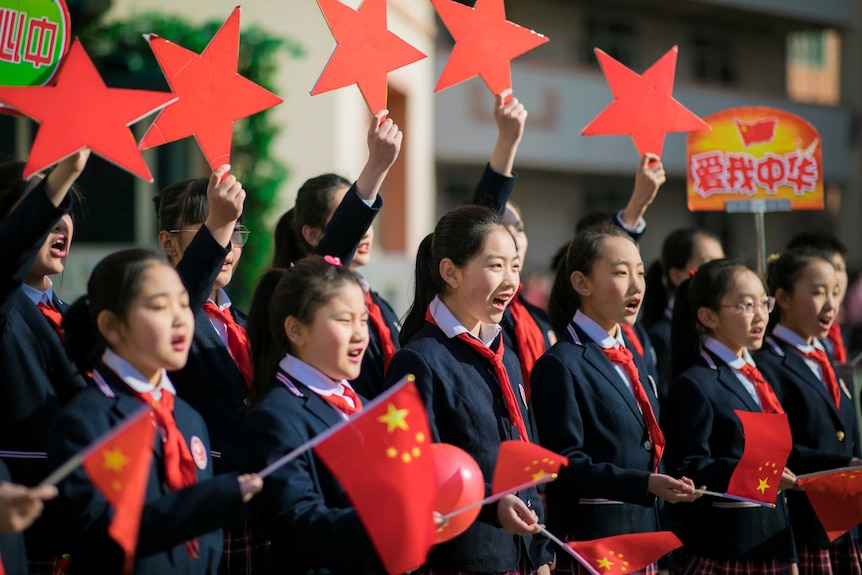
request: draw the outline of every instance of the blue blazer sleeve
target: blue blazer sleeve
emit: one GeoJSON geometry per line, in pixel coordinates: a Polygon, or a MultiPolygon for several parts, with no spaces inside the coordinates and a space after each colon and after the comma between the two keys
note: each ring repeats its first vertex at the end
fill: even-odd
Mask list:
{"type": "Polygon", "coordinates": [[[497,211],[502,214],[511,195],[518,178],[517,174],[513,172],[512,176],[508,177],[498,173],[491,168],[490,164],[486,164],[484,171],[476,187],[473,198],[471,203],[477,205],[488,207],[497,211]]]}
{"type": "Polygon", "coordinates": [[[176,268],[189,294],[190,307],[195,312],[203,308],[212,291],[215,280],[220,272],[223,263],[231,248],[222,246],[215,240],[206,226],[202,225],[184,252],[182,258],[178,263],[176,268]]]}
{"type": "Polygon", "coordinates": [[[362,238],[383,206],[383,198],[379,195],[372,206],[368,206],[357,194],[355,182],[345,195],[326,226],[323,238],[313,250],[314,254],[323,256],[328,255],[339,257],[345,267],[349,265],[362,238]]]}

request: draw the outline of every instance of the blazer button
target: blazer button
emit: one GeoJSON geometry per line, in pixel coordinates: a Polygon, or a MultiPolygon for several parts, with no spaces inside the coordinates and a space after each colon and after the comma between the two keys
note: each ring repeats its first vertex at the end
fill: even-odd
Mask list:
{"type": "Polygon", "coordinates": [[[645,440],[643,444],[643,448],[647,451],[651,451],[653,449],[653,445],[651,441],[649,440],[645,440]]]}
{"type": "Polygon", "coordinates": [[[836,438],[839,442],[843,441],[845,437],[845,433],[844,432],[839,430],[836,434],[836,438]]]}

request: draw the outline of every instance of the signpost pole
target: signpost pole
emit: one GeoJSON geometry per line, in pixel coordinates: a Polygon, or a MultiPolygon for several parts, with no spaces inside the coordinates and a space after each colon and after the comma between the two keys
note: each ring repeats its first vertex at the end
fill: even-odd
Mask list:
{"type": "Polygon", "coordinates": [[[755,227],[758,238],[757,251],[757,272],[761,277],[765,277],[766,269],[766,249],[765,226],[765,213],[763,210],[755,211],[755,227]]]}
{"type": "Polygon", "coordinates": [[[780,199],[756,199],[752,200],[730,200],[726,202],[725,207],[727,213],[752,213],[755,217],[755,232],[757,236],[757,273],[763,277],[766,271],[766,248],[765,225],[765,213],[770,212],[786,212],[792,210],[790,200],[780,199]]]}

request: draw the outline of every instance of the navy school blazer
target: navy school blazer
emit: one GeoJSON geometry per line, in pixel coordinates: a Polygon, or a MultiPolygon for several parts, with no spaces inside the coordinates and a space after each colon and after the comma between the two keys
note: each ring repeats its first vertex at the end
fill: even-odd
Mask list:
{"type": "MultiPolygon", "coordinates": [[[[704,485],[710,490],[725,493],[734,469],[743,453],[744,439],[741,422],[733,410],[760,412],[760,407],[739,381],[733,369],[705,349],[694,365],[672,381],[662,423],[667,442],[666,453],[667,468],[675,476],[691,477],[696,486],[704,485]]],[[[776,499],[776,508],[746,507],[731,501],[705,496],[690,504],[679,504],[670,507],[675,523],[675,530],[690,554],[724,560],[797,562],[795,546],[787,511],[786,493],[781,492],[776,499]]]]}
{"type": "MultiPolygon", "coordinates": [[[[176,268],[189,294],[189,302],[194,315],[195,327],[187,364],[181,369],[169,373],[179,395],[203,417],[211,437],[211,447],[216,473],[239,471],[242,461],[240,438],[241,421],[248,389],[240,371],[203,308],[212,291],[214,282],[230,249],[219,245],[204,224],[186,249],[176,268]]],[[[236,322],[241,326],[245,326],[245,316],[232,306],[228,309],[236,322]]]]}
{"type": "MultiPolygon", "coordinates": [[[[649,442],[647,428],[633,395],[599,345],[573,323],[561,340],[538,360],[531,376],[532,400],[541,440],[544,446],[569,458],[569,466],[561,469],[559,479],[547,485],[548,525],[552,532],[577,540],[592,539],[628,533],[659,531],[658,508],[655,496],[648,492],[648,482],[654,468],[652,446],[649,442]]],[[[637,353],[632,355],[655,415],[660,417],[657,396],[644,361],[637,353]]]]}
{"type": "MultiPolygon", "coordinates": [[[[149,472],[134,568],[136,574],[156,574],[170,573],[196,575],[217,573],[222,553],[222,527],[231,527],[246,518],[246,510],[238,486],[236,473],[213,477],[212,461],[209,457],[198,467],[196,485],[172,493],[166,484],[161,437],[157,431],[153,446],[153,460],[149,472]],[[197,537],[199,560],[189,556],[185,542],[197,537]]],[[[94,384],[66,405],[57,416],[48,436],[48,458],[52,467],[57,467],[122,421],[140,410],[144,404],[110,369],[101,364],[96,370],[108,386],[103,389],[94,384]]],[[[107,533],[114,510],[90,482],[83,468],[79,468],[59,484],[61,506],[76,573],[122,573],[124,553],[107,533]]],[[[203,442],[207,455],[209,439],[203,419],[181,398],[175,398],[174,415],[178,427],[190,447],[194,437],[203,442]]]]}
{"type": "MultiPolygon", "coordinates": [[[[0,452],[14,481],[29,486],[34,486],[47,476],[49,470],[46,460],[46,434],[50,423],[64,402],[86,386],[86,382],[67,357],[61,341],[52,326],[22,290],[21,286],[48,234],[61,216],[71,210],[72,200],[68,196],[59,207],[54,207],[46,196],[43,181],[29,193],[0,226],[0,267],[5,271],[0,278],[0,401],[0,452]]],[[[55,502],[48,502],[41,517],[26,533],[29,554],[36,557],[62,552],[55,528],[55,502]]],[[[65,305],[55,298],[54,304],[63,312],[65,305]]]]}
{"type": "MultiPolygon", "coordinates": [[[[449,338],[436,326],[426,323],[394,357],[387,374],[387,385],[392,386],[408,374],[413,374],[428,415],[433,441],[453,444],[468,452],[477,462],[484,476],[488,493],[502,440],[518,439],[518,432],[509,418],[499,385],[490,364],[463,341],[449,338]]],[[[540,536],[519,537],[508,533],[498,525],[495,503],[483,507],[476,522],[461,535],[432,549],[426,564],[434,569],[486,573],[499,573],[515,571],[522,551],[522,542],[535,568],[552,560],[547,540],[540,536]]],[[[520,366],[515,353],[505,350],[503,360],[516,398],[524,398],[520,366]]],[[[542,523],[544,513],[536,488],[517,493],[519,497],[538,514],[542,523]]],[[[519,407],[527,428],[531,432],[527,406],[519,400],[519,407]]],[[[494,345],[504,345],[499,336],[494,345]]]]}
{"type": "MultiPolygon", "coordinates": [[[[859,431],[851,391],[840,379],[840,410],[836,409],[834,403],[823,382],[818,379],[794,346],[778,338],[768,337],[763,347],[754,356],[764,376],[776,389],[788,417],[794,444],[787,466],[797,475],[847,466],[851,457],[860,457],[859,431]]],[[[822,546],[831,546],[844,542],[847,534],[830,543],[804,492],[791,490],[788,494],[791,521],[797,545],[808,544],[822,546]]]]}
{"type": "MultiPolygon", "coordinates": [[[[263,490],[250,504],[254,523],[272,543],[269,549],[267,572],[274,574],[290,573],[319,574],[385,573],[373,546],[344,490],[324,464],[309,449],[299,457],[277,470],[265,480],[263,490]]],[[[244,467],[250,472],[258,472],[290,451],[343,420],[338,412],[327,402],[298,381],[291,381],[290,388],[277,380],[260,402],[250,408],[243,426],[244,467]]]]}
{"type": "MultiPolygon", "coordinates": [[[[336,209],[326,227],[324,236],[312,252],[318,255],[330,255],[339,257],[345,267],[349,265],[361,240],[382,207],[383,201],[379,194],[373,206],[369,206],[358,197],[354,184],[336,209]]],[[[361,395],[368,398],[374,398],[384,390],[384,361],[381,340],[382,336],[374,325],[369,321],[369,343],[363,358],[361,371],[359,377],[351,382],[352,387],[361,395]]],[[[383,318],[389,328],[391,340],[397,351],[400,347],[398,337],[400,329],[399,319],[388,302],[375,292],[370,291],[373,301],[380,307],[383,318]]]]}

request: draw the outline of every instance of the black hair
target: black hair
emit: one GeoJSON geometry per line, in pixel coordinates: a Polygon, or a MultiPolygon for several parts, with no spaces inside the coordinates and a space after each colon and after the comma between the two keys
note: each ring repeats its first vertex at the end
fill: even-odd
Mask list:
{"type": "Polygon", "coordinates": [[[160,231],[168,231],[182,229],[187,225],[192,225],[205,222],[209,214],[209,206],[207,194],[208,178],[197,178],[184,180],[170,185],[161,190],[153,199],[155,206],[160,231]]]}
{"type": "MultiPolygon", "coordinates": [[[[819,260],[825,262],[832,268],[833,265],[828,252],[821,250],[808,247],[792,249],[778,255],[771,256],[767,265],[766,280],[769,293],[774,296],[780,289],[792,295],[796,284],[805,269],[812,263],[819,260]]],[[[781,312],[778,306],[774,313],[770,315],[768,329],[769,334],[781,320],[781,312]]]]}
{"type": "Polygon", "coordinates": [[[694,364],[708,332],[696,317],[700,308],[718,309],[722,299],[732,288],[734,280],[739,273],[751,270],[741,262],[727,259],[718,259],[706,263],[699,268],[693,277],[687,279],[678,286],[672,319],[671,346],[671,377],[676,377],[694,364]]]}
{"type": "Polygon", "coordinates": [[[836,253],[846,258],[847,250],[846,246],[833,235],[826,232],[817,231],[815,232],[808,232],[799,234],[793,237],[788,244],[787,249],[789,250],[806,247],[820,250],[827,253],[830,257],[836,253]]]}
{"type": "Polygon", "coordinates": [[[133,248],[115,252],[102,259],[94,268],[87,283],[87,294],[80,297],[72,304],[63,316],[64,344],[68,356],[81,373],[91,372],[107,347],[107,342],[97,328],[97,317],[103,311],[108,311],[124,321],[132,303],[139,293],[141,281],[146,271],[154,264],[168,264],[151,249],[133,248]]]}
{"type": "Polygon", "coordinates": [[[575,230],[575,235],[579,234],[592,227],[601,227],[614,224],[615,212],[599,211],[587,213],[576,223],[575,230]]]}
{"type": "MultiPolygon", "coordinates": [[[[23,178],[26,163],[10,155],[4,154],[0,156],[0,222],[3,222],[32,189],[30,181],[23,178]]],[[[69,191],[74,206],[78,207],[82,206],[83,195],[77,185],[73,184],[69,191]]],[[[41,172],[46,179],[55,168],[51,167],[41,172]]],[[[74,219],[74,212],[69,215],[74,219]]]]}
{"type": "Polygon", "coordinates": [[[645,298],[641,315],[641,321],[645,327],[650,328],[662,317],[670,299],[675,293],[676,289],[671,280],[669,275],[670,269],[679,269],[685,271],[684,267],[691,258],[700,240],[704,238],[710,238],[720,243],[717,236],[706,230],[695,228],[685,228],[674,231],[667,236],[663,242],[660,259],[655,261],[647,270],[645,298]]]}
{"type": "Polygon", "coordinates": [[[451,210],[442,216],[435,227],[434,233],[426,237],[419,246],[416,260],[414,284],[414,300],[405,318],[399,337],[400,344],[405,345],[424,325],[426,309],[435,296],[443,292],[445,284],[439,273],[440,262],[444,259],[449,259],[459,268],[464,266],[481,252],[488,236],[496,229],[501,229],[511,236],[511,233],[505,225],[499,212],[487,207],[475,205],[462,205],[451,210]]]}
{"type": "Polygon", "coordinates": [[[581,303],[578,295],[571,284],[571,275],[577,271],[589,276],[595,263],[602,255],[602,240],[613,237],[622,237],[637,245],[627,232],[612,224],[606,223],[588,227],[580,233],[568,244],[562,261],[558,262],[554,281],[548,303],[548,313],[552,329],[559,334],[564,333],[575,313],[579,308],[581,303]]]}
{"type": "Polygon", "coordinates": [[[273,262],[273,266],[286,268],[303,257],[312,253],[313,247],[303,238],[302,229],[306,226],[324,230],[332,212],[331,207],[334,194],[339,188],[351,186],[351,182],[339,175],[328,173],[306,180],[297,192],[295,206],[281,217],[276,228],[273,262]]]}
{"type": "Polygon", "coordinates": [[[262,276],[254,292],[247,322],[253,365],[253,380],[249,395],[249,404],[253,405],[261,400],[274,383],[279,363],[286,354],[293,352],[283,324],[288,317],[293,317],[304,324],[312,324],[316,311],[328,302],[344,284],[354,284],[362,288],[362,279],[347,267],[329,264],[321,256],[309,256],[298,261],[290,269],[271,269],[262,276]]]}

